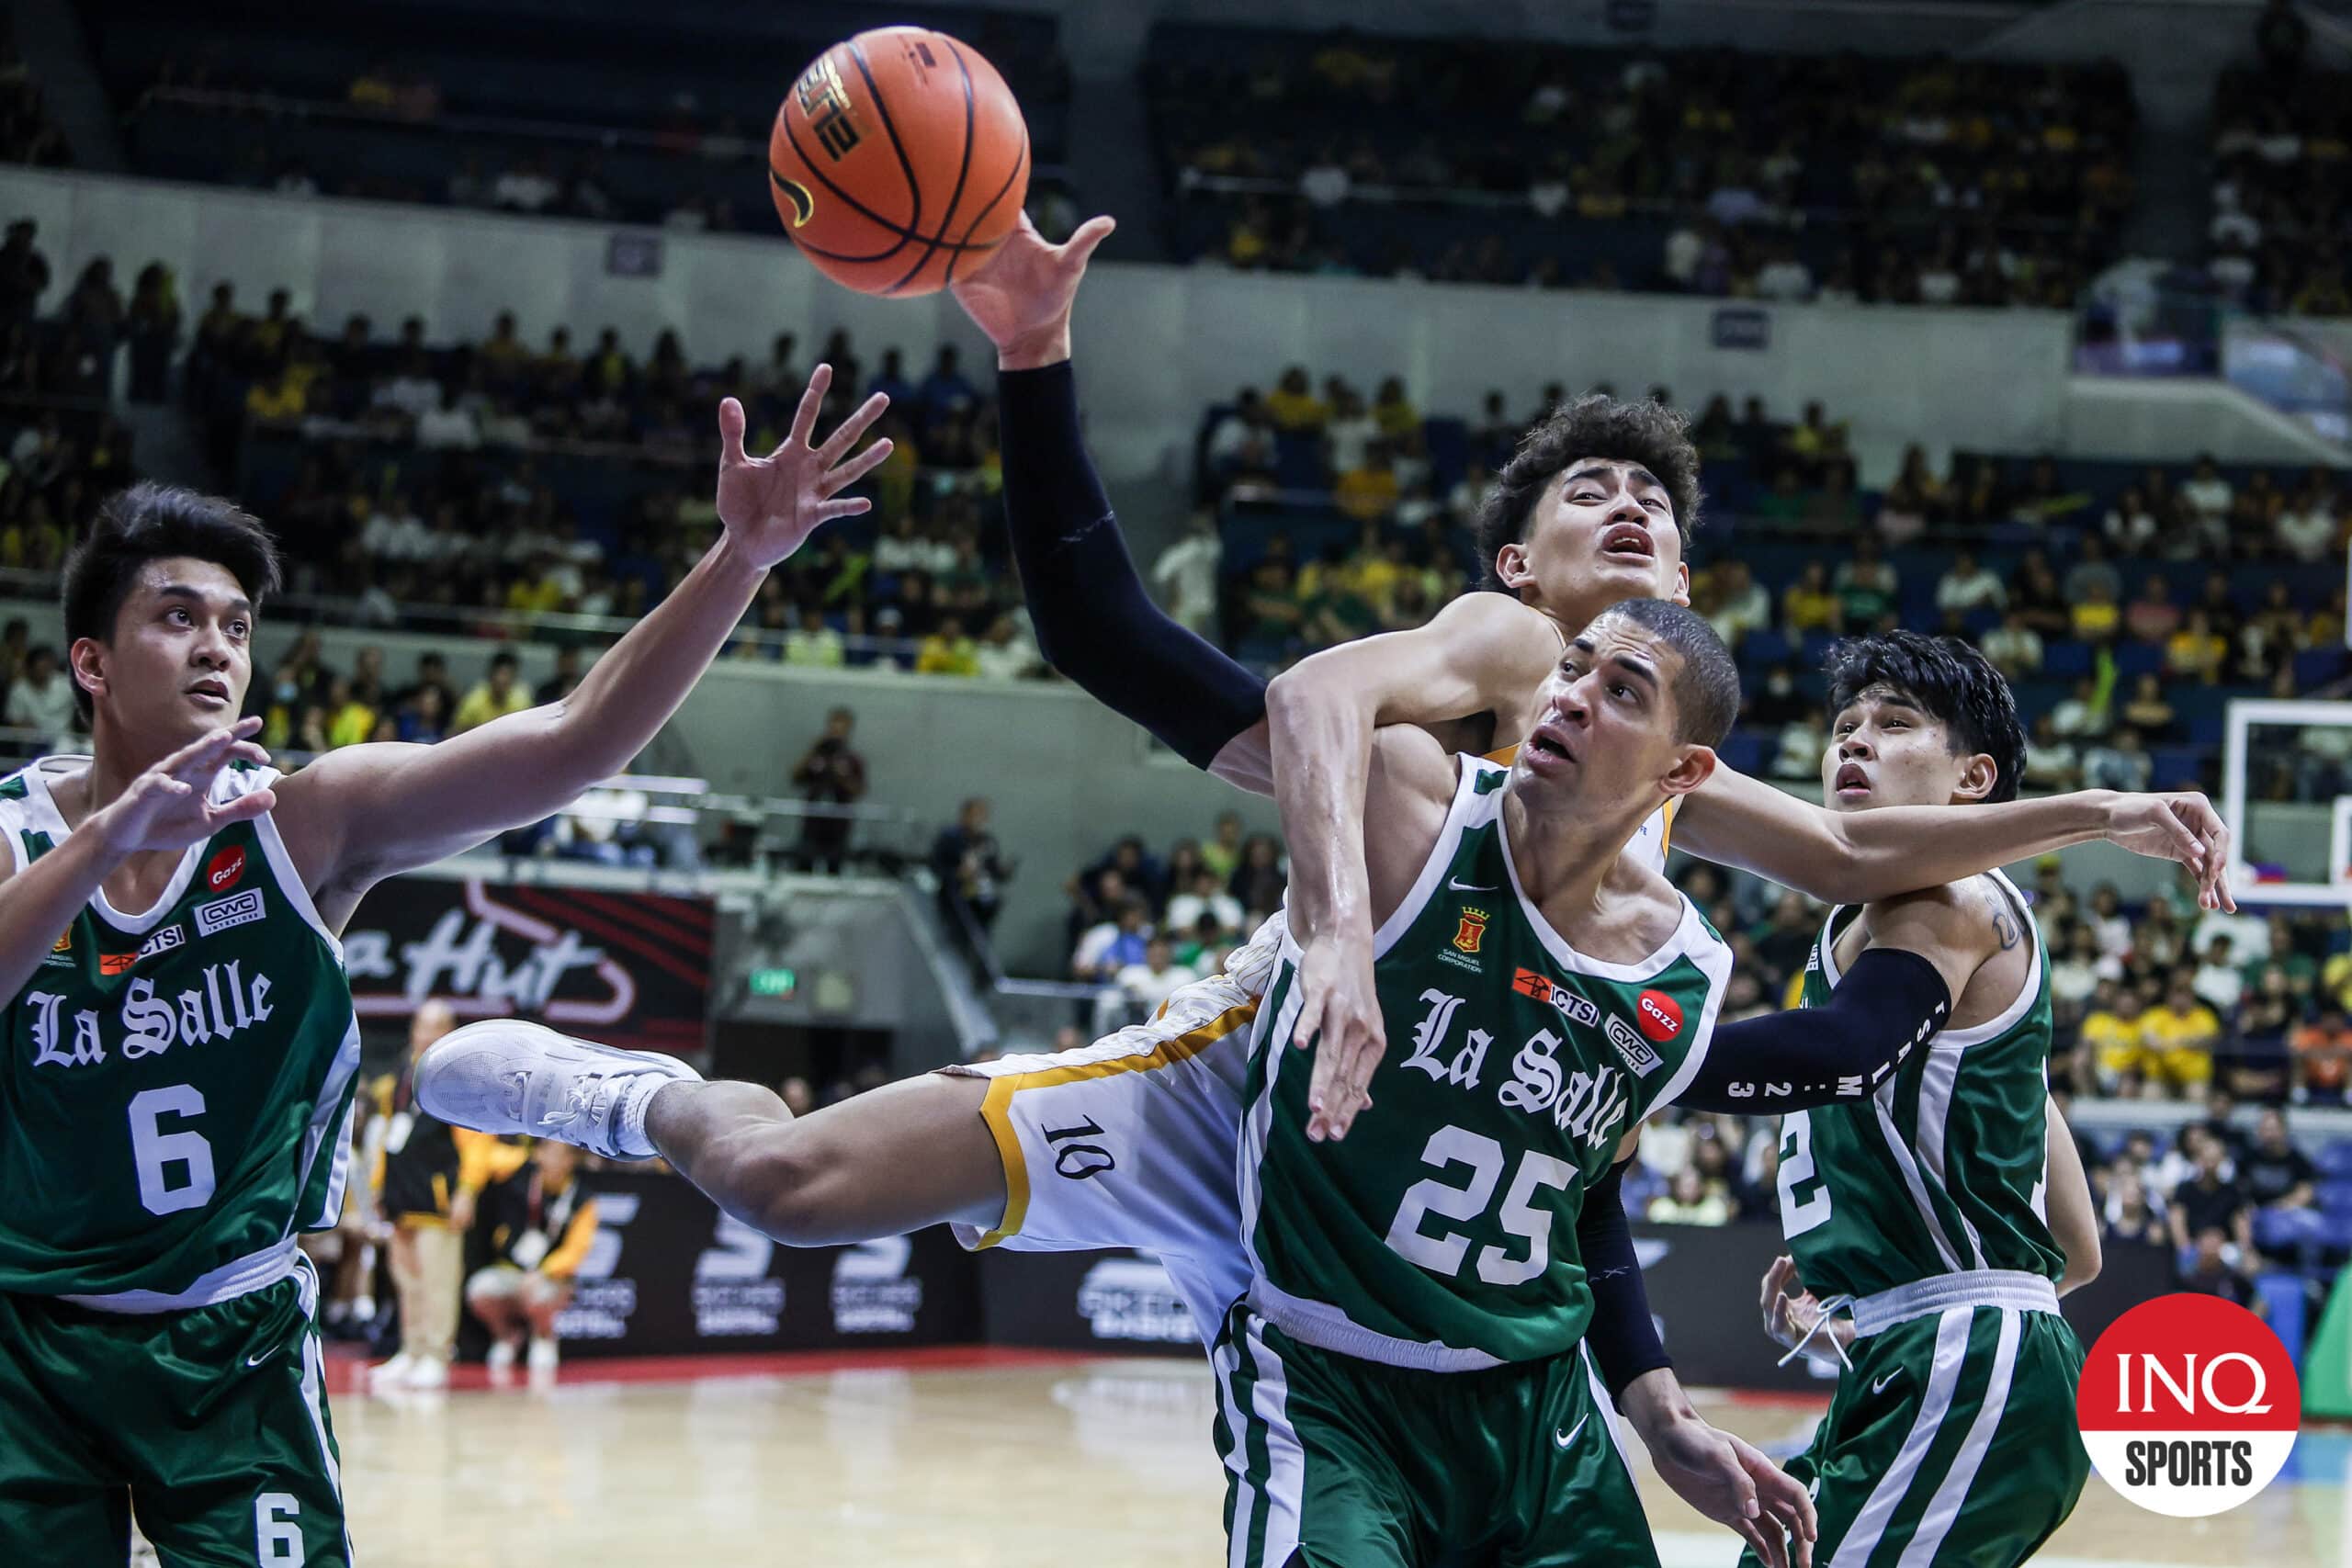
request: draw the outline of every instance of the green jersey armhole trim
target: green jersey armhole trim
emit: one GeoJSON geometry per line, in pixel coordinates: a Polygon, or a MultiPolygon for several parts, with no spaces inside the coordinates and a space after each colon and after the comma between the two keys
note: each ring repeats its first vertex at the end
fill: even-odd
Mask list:
{"type": "Polygon", "coordinates": [[[275,878],[292,909],[324,941],[339,966],[345,963],[344,947],[337,934],[328,928],[317,909],[310,893],[293,863],[292,858],[274,821],[274,810],[253,819],[255,835],[275,878]]]}
{"type": "MultiPolygon", "coordinates": [[[[1683,954],[1702,972],[1707,982],[1706,996],[1696,1034],[1673,1078],[1661,1090],[1644,1117],[1675,1102],[1695,1078],[1711,1051],[1717,1020],[1733,968],[1731,950],[1719,935],[1709,931],[1706,940],[1685,949],[1683,954]]],[[[1686,927],[1694,922],[1702,930],[1708,930],[1695,907],[1685,896],[1686,927]]]]}
{"type": "MultiPolygon", "coordinates": [[[[1477,785],[1486,775],[1503,772],[1473,753],[1456,753],[1457,783],[1443,825],[1414,884],[1402,901],[1374,933],[1373,954],[1375,961],[1386,954],[1423,913],[1438,885],[1459,853],[1461,835],[1467,827],[1482,822],[1499,808],[1499,795],[1483,795],[1477,785]]],[[[1285,942],[1292,941],[1285,921],[1285,942]]]]}

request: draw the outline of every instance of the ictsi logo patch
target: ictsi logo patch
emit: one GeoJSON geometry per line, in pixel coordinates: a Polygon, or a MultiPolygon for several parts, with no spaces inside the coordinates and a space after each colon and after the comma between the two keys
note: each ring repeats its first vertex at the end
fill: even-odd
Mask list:
{"type": "Polygon", "coordinates": [[[1643,991],[1637,1001],[1636,1022],[1643,1034],[1652,1042],[1664,1043],[1678,1036],[1684,1024],[1684,1010],[1675,998],[1658,990],[1650,989],[1643,991]]]}
{"type": "Polygon", "coordinates": [[[232,846],[220,852],[208,863],[205,874],[208,888],[213,892],[221,892],[234,886],[241,879],[245,863],[245,854],[243,847],[232,846]]]}
{"type": "Polygon", "coordinates": [[[2301,1393],[2293,1363],[2277,1336],[2251,1312],[2218,1297],[2177,1292],[2149,1301],[2123,1314],[2102,1334],[2086,1360],[2078,1391],[2078,1419],[2086,1449],[2098,1472],[2128,1499],[2153,1511],[2180,1518],[2213,1515],[2252,1499],[2278,1475],[2296,1440],[2301,1393]]]}

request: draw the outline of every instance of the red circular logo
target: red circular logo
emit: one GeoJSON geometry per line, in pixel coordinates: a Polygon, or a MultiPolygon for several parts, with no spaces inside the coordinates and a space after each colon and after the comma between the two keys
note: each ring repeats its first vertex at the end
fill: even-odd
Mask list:
{"type": "Polygon", "coordinates": [[[2176,1292],[2142,1303],[2110,1324],[2088,1353],[2078,1385],[2077,1414],[2085,1447],[2099,1473],[2125,1497],[2153,1511],[2185,1518],[2218,1513],[2253,1498],[2277,1476],[2294,1444],[2300,1419],[2300,1386],[2293,1362],[2277,1336],[2254,1314],[2217,1296],[2176,1292]]]}
{"type": "Polygon", "coordinates": [[[206,870],[207,885],[211,891],[220,892],[235,885],[242,875],[244,865],[244,852],[242,847],[233,846],[222,850],[210,860],[206,870]]]}
{"type": "Polygon", "coordinates": [[[1637,1003],[1637,1024],[1643,1033],[1653,1042],[1664,1043],[1675,1037],[1683,1027],[1684,1014],[1681,1007],[1672,997],[1652,988],[1642,993],[1637,1003]]]}

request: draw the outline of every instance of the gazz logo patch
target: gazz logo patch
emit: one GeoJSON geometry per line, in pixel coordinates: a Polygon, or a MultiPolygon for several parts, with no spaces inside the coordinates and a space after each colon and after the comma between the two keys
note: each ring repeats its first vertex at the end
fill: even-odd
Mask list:
{"type": "Polygon", "coordinates": [[[862,138],[837,66],[829,53],[817,59],[794,87],[797,103],[819,142],[836,164],[856,146],[862,138]]]}
{"type": "Polygon", "coordinates": [[[226,930],[262,919],[265,912],[262,892],[256,888],[197,906],[192,912],[193,921],[200,937],[209,937],[226,930]]]}

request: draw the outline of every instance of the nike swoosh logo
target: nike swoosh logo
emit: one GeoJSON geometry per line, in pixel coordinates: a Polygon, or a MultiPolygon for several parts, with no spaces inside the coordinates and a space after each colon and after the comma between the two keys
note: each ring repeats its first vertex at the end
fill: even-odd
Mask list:
{"type": "Polygon", "coordinates": [[[281,1347],[273,1347],[258,1354],[247,1357],[244,1364],[249,1368],[256,1367],[276,1355],[281,1347]]]}
{"type": "Polygon", "coordinates": [[[1497,891],[1499,885],[1471,885],[1463,883],[1457,878],[1449,878],[1449,889],[1455,890],[1476,892],[1497,891]]]}
{"type": "Polygon", "coordinates": [[[1563,1435],[1555,1427],[1555,1446],[1560,1450],[1565,1450],[1572,1447],[1589,1417],[1588,1413],[1586,1417],[1581,1417],[1575,1427],[1563,1435]]]}
{"type": "Polygon", "coordinates": [[[1873,1382],[1871,1391],[1873,1396],[1879,1393],[1900,1373],[1899,1369],[1883,1374],[1873,1382]]]}

